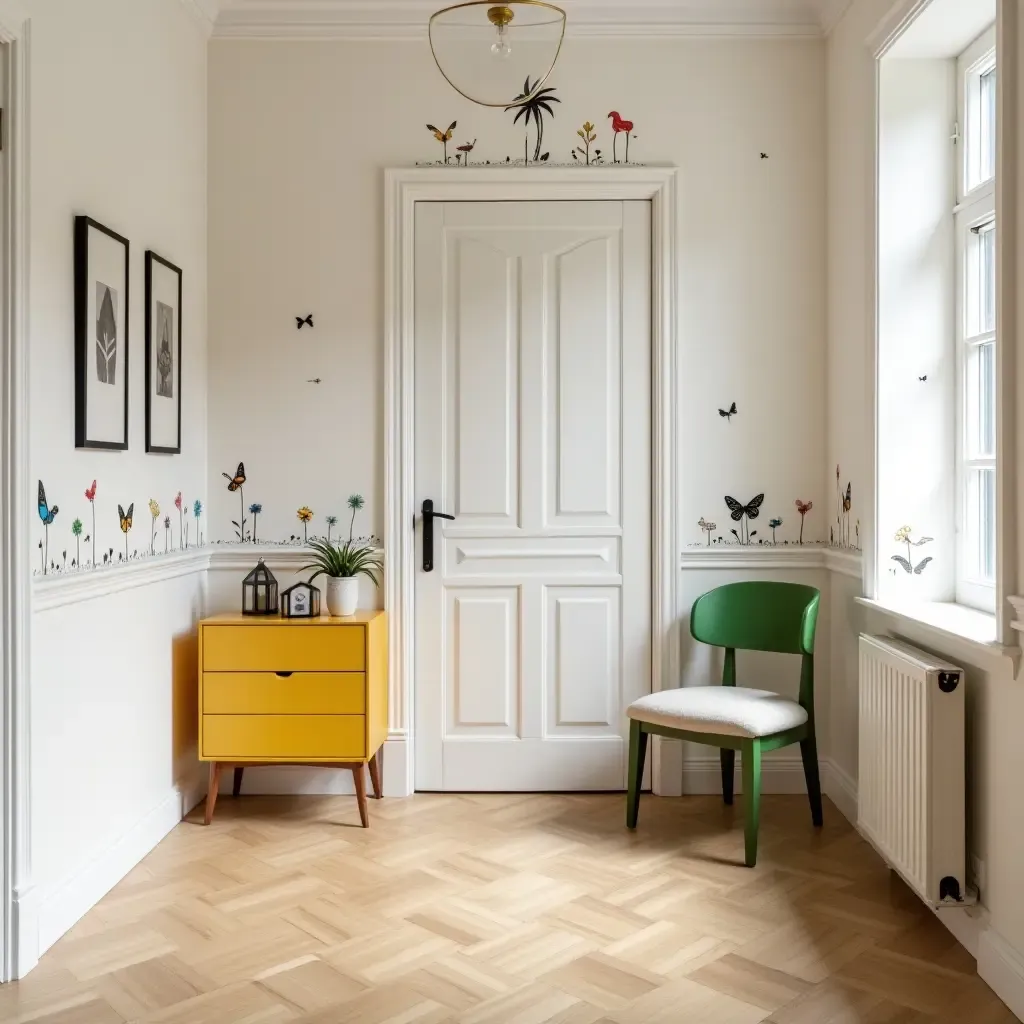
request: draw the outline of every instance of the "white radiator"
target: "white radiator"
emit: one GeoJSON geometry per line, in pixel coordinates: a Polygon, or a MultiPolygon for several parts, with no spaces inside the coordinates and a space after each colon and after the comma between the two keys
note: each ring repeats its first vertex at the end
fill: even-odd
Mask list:
{"type": "Polygon", "coordinates": [[[963,670],[898,640],[861,634],[859,641],[859,749],[858,828],[888,862],[927,903],[937,906],[961,902],[967,895],[965,865],[965,688],[963,670]]]}

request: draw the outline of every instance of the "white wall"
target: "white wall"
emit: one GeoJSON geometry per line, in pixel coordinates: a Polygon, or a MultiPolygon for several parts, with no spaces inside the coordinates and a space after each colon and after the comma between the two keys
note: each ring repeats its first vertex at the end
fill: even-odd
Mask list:
{"type": "MultiPolygon", "coordinates": [[[[521,156],[524,136],[509,114],[477,107],[457,96],[441,78],[424,43],[213,41],[210,62],[210,460],[211,524],[219,537],[231,538],[238,505],[219,475],[244,459],[249,478],[245,500],[262,502],[261,535],[286,538],[298,528],[294,510],[307,503],[321,516],[342,513],[345,495],[359,489],[369,500],[363,529],[383,533],[383,391],[382,296],[383,167],[438,159],[441,148],[424,126],[458,121],[455,142],[478,139],[474,161],[521,156]],[[313,311],[316,328],[297,331],[293,317],[313,311]]],[[[637,124],[630,157],[680,166],[679,303],[682,373],[680,447],[686,495],[681,513],[690,543],[704,540],[696,522],[702,515],[726,530],[725,493],[745,501],[764,490],[763,518],[784,517],[779,539],[797,537],[796,498],[814,501],[806,539],[827,537],[821,467],[824,460],[824,148],[823,43],[812,41],[568,41],[551,81],[562,101],[544,129],[552,160],[569,160],[577,129],[587,117],[597,125],[598,146],[611,153],[608,111],[616,109],[637,124]],[[717,414],[734,400],[740,412],[730,423],[717,414]]]]}
{"type": "Polygon", "coordinates": [[[878,597],[953,600],[955,595],[954,476],[950,455],[955,443],[954,270],[955,233],[950,209],[956,186],[954,161],[950,159],[950,126],[956,118],[955,61],[939,59],[889,59],[882,60],[879,73],[879,177],[878,408],[878,535],[881,569],[878,579],[878,597]],[[911,550],[913,564],[930,555],[934,559],[921,575],[906,574],[890,557],[893,553],[907,557],[907,546],[895,543],[894,533],[903,525],[913,526],[913,540],[930,535],[932,544],[911,550]]]}
{"type": "MultiPolygon", "coordinates": [[[[97,535],[100,549],[121,543],[115,506],[136,504],[132,547],[149,546],[147,499],[154,497],[169,511],[178,489],[190,500],[206,497],[206,39],[187,7],[176,0],[39,0],[31,6],[31,136],[31,467],[61,511],[50,531],[50,556],[73,547],[70,526],[77,515],[91,528],[85,488],[97,478],[97,535]],[[73,216],[84,212],[129,238],[131,243],[130,364],[130,446],[127,452],[76,451],[73,428],[73,216]],[[144,454],[144,251],[153,248],[184,269],[182,455],[174,457],[144,454]]],[[[194,714],[175,719],[194,682],[194,658],[178,664],[201,608],[201,574],[33,614],[31,771],[33,888],[44,949],[175,823],[195,791],[196,766],[182,722],[190,724],[194,751],[194,714]]]]}
{"type": "MultiPolygon", "coordinates": [[[[832,588],[831,753],[843,772],[857,779],[857,640],[858,632],[895,633],[966,668],[968,689],[969,850],[982,863],[981,898],[987,910],[987,923],[972,922],[980,973],[1019,1014],[1024,1013],[1024,889],[1020,884],[1020,866],[1024,859],[1024,808],[1017,793],[1024,766],[1024,750],[1019,741],[1019,724],[1024,718],[1024,692],[1008,658],[951,640],[942,640],[932,631],[907,625],[897,627],[892,620],[855,605],[856,586],[841,584],[832,588]]],[[[872,403],[866,371],[873,330],[873,296],[868,274],[874,219],[871,196],[875,82],[874,63],[868,41],[892,5],[890,0],[855,0],[827,43],[828,113],[828,224],[829,236],[828,325],[828,371],[829,451],[854,469],[854,479],[866,479],[871,471],[872,403]]]]}

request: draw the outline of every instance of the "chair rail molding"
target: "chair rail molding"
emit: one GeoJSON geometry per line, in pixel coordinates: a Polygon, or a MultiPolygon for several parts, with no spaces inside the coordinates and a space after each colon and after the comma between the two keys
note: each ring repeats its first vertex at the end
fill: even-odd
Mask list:
{"type": "MultiPolygon", "coordinates": [[[[389,613],[389,742],[385,757],[385,793],[398,795],[414,792],[413,734],[414,602],[415,561],[413,524],[417,515],[413,478],[414,456],[414,219],[416,202],[444,201],[647,200],[652,205],[652,589],[652,687],[658,690],[678,677],[678,624],[675,620],[678,587],[676,510],[681,505],[676,443],[677,375],[676,258],[677,192],[675,167],[651,166],[622,168],[403,168],[385,170],[385,551],[385,603],[389,613]],[[401,775],[402,789],[393,788],[401,775]],[[398,764],[391,775],[386,766],[398,764]]],[[[654,744],[653,768],[654,791],[661,795],[680,795],[683,758],[678,744],[654,744]]]]}

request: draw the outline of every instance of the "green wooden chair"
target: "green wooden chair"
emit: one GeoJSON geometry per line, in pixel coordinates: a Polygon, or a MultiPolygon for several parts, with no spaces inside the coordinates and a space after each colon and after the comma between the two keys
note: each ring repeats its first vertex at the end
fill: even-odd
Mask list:
{"type": "Polygon", "coordinates": [[[652,693],[629,705],[630,743],[627,807],[627,828],[636,828],[648,735],[652,734],[720,747],[724,803],[732,805],[735,752],[741,751],[743,788],[745,800],[745,864],[753,868],[757,855],[762,754],[799,741],[814,826],[822,826],[822,807],[815,735],[813,696],[814,680],[813,650],[820,595],[816,588],[792,583],[751,581],[724,585],[699,597],[691,609],[690,630],[695,640],[725,649],[722,686],[695,686],[652,693]],[[798,702],[768,691],[736,686],[736,649],[800,654],[802,662],[798,702]]]}

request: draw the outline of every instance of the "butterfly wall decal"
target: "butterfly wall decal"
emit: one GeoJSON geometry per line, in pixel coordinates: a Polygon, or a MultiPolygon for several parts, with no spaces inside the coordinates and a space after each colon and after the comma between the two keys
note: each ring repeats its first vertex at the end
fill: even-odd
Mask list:
{"type": "Polygon", "coordinates": [[[240,500],[240,517],[238,521],[231,521],[240,542],[245,542],[246,538],[245,527],[246,523],[243,487],[246,481],[244,464],[240,461],[233,477],[227,473],[222,473],[223,477],[229,481],[227,488],[230,492],[238,491],[240,500]]]}
{"type": "Polygon", "coordinates": [[[234,478],[227,473],[222,473],[222,476],[229,481],[227,489],[232,492],[238,490],[246,481],[245,471],[243,462],[239,462],[234,478]]]}
{"type": "Polygon", "coordinates": [[[756,532],[750,534],[747,520],[752,520],[757,518],[765,496],[764,493],[760,493],[750,500],[746,505],[742,504],[733,497],[725,496],[724,500],[730,512],[730,516],[733,521],[741,524],[740,529],[743,533],[732,531],[741,544],[748,544],[751,538],[756,532]]]}
{"type": "Polygon", "coordinates": [[[312,312],[305,317],[306,318],[295,316],[297,327],[300,331],[305,324],[312,328],[314,326],[312,312]]]}
{"type": "Polygon", "coordinates": [[[737,413],[737,406],[736,402],[732,402],[731,407],[727,410],[720,408],[718,410],[720,416],[727,419],[728,422],[731,422],[731,417],[737,413]]]}
{"type": "MultiPolygon", "coordinates": [[[[119,503],[118,508],[118,513],[120,521],[120,528],[124,535],[125,539],[125,549],[124,560],[128,562],[128,534],[132,527],[134,507],[133,503],[128,506],[127,514],[119,503]]],[[[112,559],[112,548],[111,550],[111,561],[112,559]]]]}
{"type": "Polygon", "coordinates": [[[44,526],[48,526],[52,524],[59,510],[58,506],[48,507],[44,486],[41,480],[38,483],[38,510],[39,516],[44,526]]]}
{"type": "Polygon", "coordinates": [[[447,143],[452,140],[455,127],[457,126],[457,121],[453,121],[450,125],[447,130],[443,131],[433,125],[428,123],[426,126],[429,131],[433,133],[434,138],[444,146],[444,163],[448,165],[447,143]]]}
{"type": "Polygon", "coordinates": [[[923,375],[918,377],[919,382],[926,382],[928,379],[928,375],[923,375]]]}

